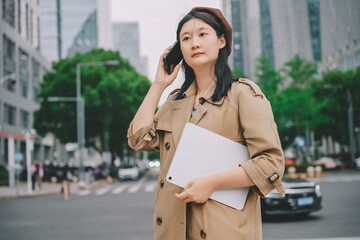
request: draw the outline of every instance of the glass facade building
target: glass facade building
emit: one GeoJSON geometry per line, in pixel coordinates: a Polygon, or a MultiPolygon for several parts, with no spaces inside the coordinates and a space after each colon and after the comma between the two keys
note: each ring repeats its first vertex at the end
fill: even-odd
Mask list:
{"type": "Polygon", "coordinates": [[[321,43],[320,22],[320,11],[319,0],[309,0],[307,1],[308,7],[308,12],[310,25],[311,35],[312,48],[315,61],[320,62],[321,60],[321,43]]]}
{"type": "Polygon", "coordinates": [[[232,21],[233,35],[233,67],[239,69],[244,72],[244,60],[243,47],[244,47],[242,38],[243,36],[243,30],[241,18],[241,1],[239,0],[231,0],[232,21]]]}
{"type": "Polygon", "coordinates": [[[260,0],[260,11],[261,41],[261,47],[262,53],[266,56],[267,56],[270,61],[270,62],[274,64],[274,50],[273,45],[272,28],[270,11],[269,4],[269,0],[260,0]]]}
{"type": "Polygon", "coordinates": [[[70,57],[74,56],[77,53],[84,53],[89,51],[94,48],[98,48],[98,41],[97,20],[97,12],[95,11],[91,13],[83,25],[80,31],[75,38],[73,42],[67,53],[67,56],[70,57]]]}

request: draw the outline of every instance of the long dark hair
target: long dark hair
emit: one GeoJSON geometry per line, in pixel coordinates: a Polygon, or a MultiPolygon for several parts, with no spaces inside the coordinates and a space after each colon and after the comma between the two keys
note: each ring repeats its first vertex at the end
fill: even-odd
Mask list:
{"type": "MultiPolygon", "coordinates": [[[[215,64],[215,74],[217,78],[216,87],[211,99],[216,102],[226,95],[228,91],[231,87],[232,82],[237,81],[237,77],[234,77],[229,66],[227,62],[228,56],[228,52],[226,46],[219,50],[219,54],[215,64]]],[[[200,19],[211,26],[216,32],[218,38],[224,35],[224,27],[221,22],[216,20],[215,18],[197,11],[195,11],[187,15],[179,22],[177,30],[177,40],[179,40],[180,31],[185,23],[190,20],[195,18],[200,19]]],[[[184,58],[182,65],[183,70],[185,75],[185,80],[178,94],[174,100],[178,100],[184,98],[184,93],[190,86],[195,79],[195,75],[193,69],[186,63],[184,58]]]]}

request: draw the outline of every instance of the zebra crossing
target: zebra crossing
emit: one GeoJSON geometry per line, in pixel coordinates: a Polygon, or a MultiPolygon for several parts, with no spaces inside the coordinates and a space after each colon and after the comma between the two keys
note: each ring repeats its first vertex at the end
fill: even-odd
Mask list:
{"type": "Polygon", "coordinates": [[[140,191],[148,192],[152,192],[155,191],[157,185],[157,181],[155,180],[151,180],[147,181],[148,177],[149,176],[145,176],[139,180],[135,182],[126,182],[116,183],[114,184],[108,183],[99,187],[95,189],[85,189],[77,192],[76,195],[81,197],[90,195],[101,196],[107,194],[117,195],[125,193],[136,193],[140,191]]]}
{"type": "MultiPolygon", "coordinates": [[[[152,192],[156,190],[157,182],[156,180],[148,180],[149,176],[145,175],[144,177],[139,180],[135,182],[129,182],[113,183],[115,184],[108,183],[101,186],[95,189],[87,189],[79,191],[75,194],[81,197],[90,195],[101,196],[107,194],[117,195],[127,193],[136,193],[141,191],[146,192],[152,192]]],[[[347,183],[352,182],[356,182],[360,181],[360,174],[352,174],[350,175],[332,175],[324,177],[318,178],[308,179],[309,181],[313,181],[317,183],[338,183],[342,182],[347,183]]]]}

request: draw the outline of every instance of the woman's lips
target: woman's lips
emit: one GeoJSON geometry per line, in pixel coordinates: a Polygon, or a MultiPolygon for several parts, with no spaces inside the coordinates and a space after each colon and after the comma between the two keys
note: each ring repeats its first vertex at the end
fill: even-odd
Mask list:
{"type": "Polygon", "coordinates": [[[195,57],[200,55],[204,53],[201,52],[197,52],[193,54],[192,57],[195,57]]]}

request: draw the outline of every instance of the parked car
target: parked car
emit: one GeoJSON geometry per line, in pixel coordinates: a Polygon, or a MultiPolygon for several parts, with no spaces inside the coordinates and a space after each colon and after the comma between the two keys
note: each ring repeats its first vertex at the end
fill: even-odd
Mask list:
{"type": "Polygon", "coordinates": [[[279,196],[275,189],[266,196],[267,197],[261,199],[261,210],[264,217],[274,216],[289,215],[296,215],[307,216],[312,212],[320,210],[322,207],[321,203],[322,201],[322,197],[319,185],[314,182],[308,181],[303,179],[299,179],[285,178],[285,176],[282,180],[285,190],[285,196],[283,197],[279,196]]]}
{"type": "Polygon", "coordinates": [[[120,181],[128,179],[135,180],[137,180],[138,179],[140,175],[140,171],[138,167],[137,166],[133,166],[129,165],[127,166],[123,166],[118,169],[118,176],[120,181]]]}

